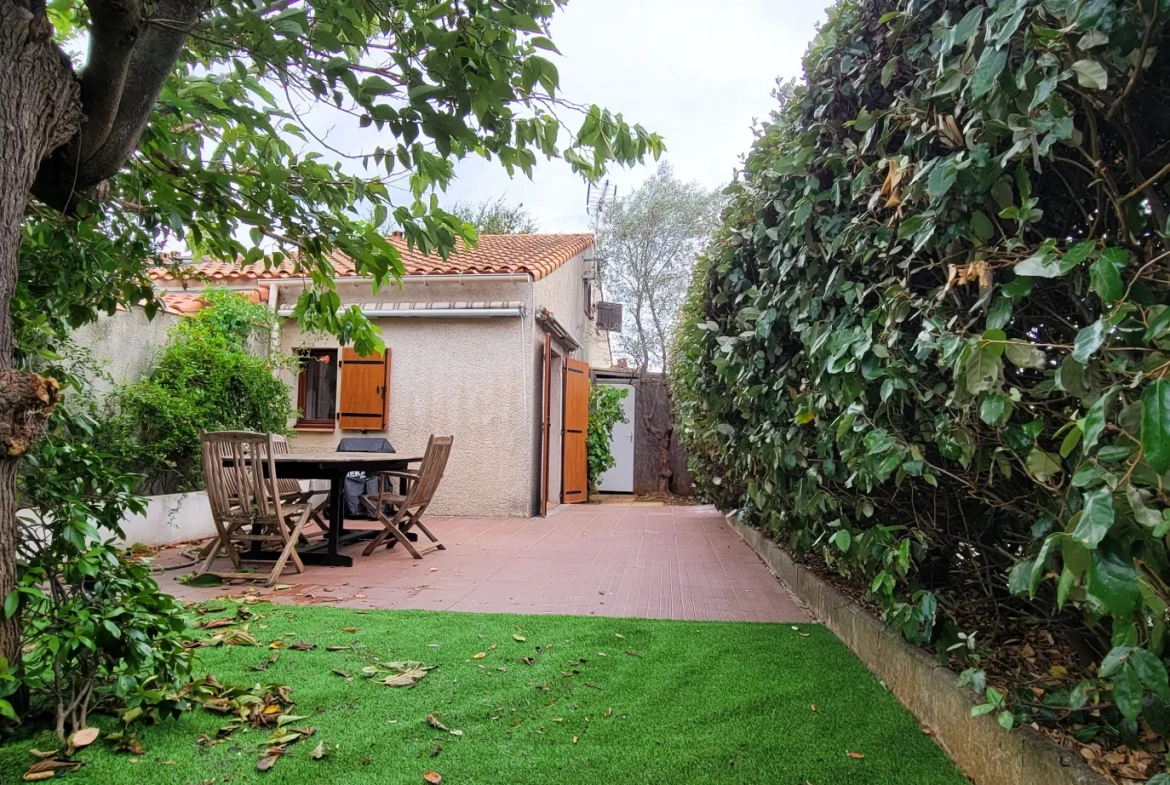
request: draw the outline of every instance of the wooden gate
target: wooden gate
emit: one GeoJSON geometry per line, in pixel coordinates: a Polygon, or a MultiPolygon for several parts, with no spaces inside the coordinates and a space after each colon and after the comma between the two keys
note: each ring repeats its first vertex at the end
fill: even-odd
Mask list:
{"type": "Polygon", "coordinates": [[[382,431],[387,429],[389,408],[390,350],[369,356],[358,356],[352,347],[346,347],[342,353],[339,415],[338,420],[339,428],[347,430],[367,430],[382,431]]]}
{"type": "Polygon", "coordinates": [[[562,503],[576,503],[586,501],[588,480],[586,439],[589,413],[589,363],[566,357],[565,368],[563,420],[562,503]]]}

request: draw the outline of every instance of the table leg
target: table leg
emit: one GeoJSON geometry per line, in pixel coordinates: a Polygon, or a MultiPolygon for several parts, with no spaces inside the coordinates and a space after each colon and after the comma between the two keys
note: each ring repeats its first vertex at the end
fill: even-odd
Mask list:
{"type": "Polygon", "coordinates": [[[345,473],[336,474],[330,478],[328,550],[321,563],[331,566],[352,566],[352,558],[339,554],[340,537],[344,532],[345,503],[344,496],[345,473]]]}

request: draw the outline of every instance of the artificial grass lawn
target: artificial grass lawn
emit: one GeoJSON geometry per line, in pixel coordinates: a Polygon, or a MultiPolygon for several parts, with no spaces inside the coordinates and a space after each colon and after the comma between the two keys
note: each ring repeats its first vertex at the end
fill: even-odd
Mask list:
{"type": "MultiPolygon", "coordinates": [[[[255,770],[269,731],[236,732],[227,742],[209,747],[195,742],[200,733],[214,736],[226,719],[198,708],[179,719],[138,730],[145,752],[135,763],[100,740],[76,756],[87,765],[59,781],[103,785],[156,783],[419,784],[428,770],[440,772],[444,785],[543,783],[776,783],[784,785],[947,785],[967,782],[915,721],[830,632],[819,625],[693,622],[585,617],[493,615],[411,611],[370,611],[254,604],[250,631],[264,644],[276,639],[316,643],[310,653],[285,649],[264,674],[251,669],[272,654],[267,648],[236,646],[200,650],[199,673],[213,672],[222,683],[284,683],[292,686],[296,713],[310,718],[293,724],[317,726],[317,735],[293,744],[269,773],[255,770]],[[392,688],[362,677],[363,665],[394,660],[420,660],[438,667],[412,689],[392,688]],[[320,741],[341,746],[335,755],[315,761],[308,754],[320,741]],[[425,721],[432,712],[460,737],[434,730],[425,721]],[[325,646],[350,644],[354,650],[327,652],[325,646]],[[354,674],[350,682],[332,672],[334,668],[354,674]]],[[[51,733],[41,732],[0,746],[0,783],[17,783],[31,761],[28,748],[56,749],[51,733]]],[[[94,723],[111,731],[120,723],[100,716],[94,723]]]]}

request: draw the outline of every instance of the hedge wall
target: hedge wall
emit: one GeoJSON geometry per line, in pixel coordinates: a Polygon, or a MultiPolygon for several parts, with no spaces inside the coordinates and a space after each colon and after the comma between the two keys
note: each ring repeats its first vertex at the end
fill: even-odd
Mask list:
{"type": "Polygon", "coordinates": [[[999,678],[1009,690],[987,689],[987,706],[1005,725],[1038,719],[1134,741],[1141,716],[1160,733],[1170,727],[1170,693],[1164,661],[1170,572],[1166,543],[1170,527],[1170,274],[1166,201],[1170,187],[1170,4],[1105,0],[844,2],[831,9],[805,60],[805,83],[779,89],[780,108],[758,135],[716,241],[700,265],[677,337],[674,386],[682,433],[704,494],[802,551],[813,552],[881,604],[889,621],[911,640],[934,646],[981,689],[995,648],[1041,629],[1079,657],[1043,680],[999,678]]]}

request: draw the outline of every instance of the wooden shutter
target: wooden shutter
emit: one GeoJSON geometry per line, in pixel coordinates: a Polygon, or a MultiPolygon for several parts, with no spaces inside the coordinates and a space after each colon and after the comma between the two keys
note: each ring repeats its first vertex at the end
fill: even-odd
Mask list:
{"type": "Polygon", "coordinates": [[[565,359],[563,460],[562,499],[564,503],[586,502],[588,478],[586,437],[588,426],[589,404],[589,363],[569,358],[565,359]]]}
{"type": "Polygon", "coordinates": [[[340,429],[385,431],[388,426],[390,370],[390,350],[370,356],[361,357],[351,348],[346,348],[342,351],[340,394],[338,421],[340,429]]]}

